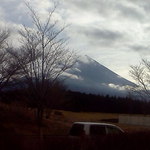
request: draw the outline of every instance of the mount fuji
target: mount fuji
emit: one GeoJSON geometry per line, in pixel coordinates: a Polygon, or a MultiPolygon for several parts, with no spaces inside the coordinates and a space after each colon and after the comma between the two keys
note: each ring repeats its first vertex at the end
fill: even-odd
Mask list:
{"type": "Polygon", "coordinates": [[[73,68],[72,68],[63,74],[64,83],[69,90],[76,91],[89,94],[105,95],[116,96],[120,96],[124,97],[128,95],[128,90],[126,89],[130,86],[135,86],[135,84],[129,81],[115,73],[99,63],[88,56],[83,56],[79,58],[73,68]]]}

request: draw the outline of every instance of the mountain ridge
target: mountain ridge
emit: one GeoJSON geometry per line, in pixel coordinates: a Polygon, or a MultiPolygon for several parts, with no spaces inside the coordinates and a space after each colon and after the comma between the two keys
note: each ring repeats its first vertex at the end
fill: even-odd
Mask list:
{"type": "Polygon", "coordinates": [[[65,84],[68,88],[69,90],[81,92],[85,93],[98,94],[106,95],[119,96],[127,96],[128,93],[127,88],[129,86],[134,86],[135,84],[128,80],[120,76],[103,65],[97,62],[97,61],[86,55],[85,56],[81,56],[77,61],[77,62],[72,69],[68,70],[67,73],[69,75],[63,75],[66,76],[70,75],[70,76],[66,81],[65,79],[65,84]]]}

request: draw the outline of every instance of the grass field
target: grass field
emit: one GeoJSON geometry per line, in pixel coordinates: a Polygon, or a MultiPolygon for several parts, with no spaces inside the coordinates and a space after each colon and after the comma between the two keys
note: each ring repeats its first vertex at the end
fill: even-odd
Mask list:
{"type": "Polygon", "coordinates": [[[92,121],[92,122],[96,121],[100,122],[101,120],[106,119],[106,120],[109,119],[118,119],[119,115],[120,114],[106,113],[97,113],[93,112],[95,113],[91,112],[76,112],[62,111],[63,115],[69,120],[73,122],[78,121],[92,121]]]}
{"type": "MultiPolygon", "coordinates": [[[[105,113],[85,112],[75,112],[67,111],[53,110],[51,114],[50,115],[50,112],[48,117],[44,119],[43,133],[49,135],[62,135],[67,134],[73,122],[81,121],[96,122],[102,122],[111,123],[115,124],[119,126],[127,132],[147,131],[150,130],[150,127],[138,126],[134,125],[120,124],[118,122],[119,114],[111,113],[105,113]]],[[[36,124],[35,119],[35,111],[34,109],[30,109],[18,106],[19,105],[8,105],[1,103],[0,104],[0,125],[9,130],[10,131],[11,130],[16,133],[19,134],[38,134],[39,130],[36,124]]]]}

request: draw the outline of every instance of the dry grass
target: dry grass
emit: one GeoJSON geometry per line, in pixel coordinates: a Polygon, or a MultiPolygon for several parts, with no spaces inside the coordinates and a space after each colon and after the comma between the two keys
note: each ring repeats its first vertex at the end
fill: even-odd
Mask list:
{"type": "MultiPolygon", "coordinates": [[[[114,120],[114,119],[118,120],[119,116],[119,114],[107,113],[79,112],[61,111],[53,110],[53,112],[47,116],[47,120],[45,117],[44,121],[44,125],[43,128],[42,126],[43,134],[48,135],[63,135],[67,134],[73,122],[80,121],[103,122],[112,123],[110,120],[114,120]]],[[[18,134],[27,135],[35,135],[39,134],[39,129],[37,126],[35,119],[35,111],[34,109],[30,109],[24,106],[17,104],[13,104],[11,105],[0,103],[0,125],[1,125],[5,128],[10,130],[10,129],[14,132],[18,134]]],[[[133,125],[120,124],[116,122],[112,122],[115,124],[119,126],[127,132],[148,131],[150,130],[150,127],[139,126],[133,125]]]]}
{"type": "Polygon", "coordinates": [[[114,119],[114,118],[118,119],[119,115],[120,114],[105,113],[97,113],[93,112],[95,113],[91,112],[90,113],[88,112],[76,112],[62,111],[62,112],[66,118],[72,122],[79,121],[90,121],[92,122],[97,121],[99,122],[104,119],[114,119]]]}

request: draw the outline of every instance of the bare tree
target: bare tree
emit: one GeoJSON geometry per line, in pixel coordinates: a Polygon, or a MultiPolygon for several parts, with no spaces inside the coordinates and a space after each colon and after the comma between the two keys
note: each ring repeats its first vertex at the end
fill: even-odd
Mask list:
{"type": "Polygon", "coordinates": [[[8,52],[7,53],[8,46],[9,48],[8,44],[7,40],[8,40],[10,34],[8,30],[4,29],[1,29],[0,32],[0,92],[7,86],[11,78],[14,74],[16,70],[16,66],[17,68],[16,63],[15,65],[13,60],[12,62],[12,60],[8,52]]]}
{"type": "MultiPolygon", "coordinates": [[[[24,29],[19,31],[20,34],[22,38],[21,41],[21,47],[15,51],[10,51],[10,52],[13,57],[18,63],[21,69],[19,70],[20,78],[24,79],[27,87],[32,96],[31,96],[36,104],[37,110],[37,117],[40,123],[41,121],[43,116],[43,112],[46,106],[47,102],[47,96],[49,94],[50,90],[55,83],[58,79],[60,75],[73,66],[76,60],[75,57],[76,57],[75,53],[67,48],[66,41],[61,33],[64,31],[65,27],[59,28],[58,23],[58,21],[53,21],[52,18],[56,8],[56,6],[50,11],[46,21],[43,23],[37,13],[31,8],[29,4],[27,4],[28,9],[30,10],[34,28],[31,28],[24,26],[24,29]]],[[[49,101],[51,101],[51,99],[48,100],[49,101]]]]}
{"type": "Polygon", "coordinates": [[[132,87],[132,89],[131,89],[136,95],[137,96],[140,98],[142,98],[144,100],[150,100],[150,61],[143,59],[140,64],[135,66],[131,66],[130,74],[131,76],[135,81],[137,86],[132,87]]]}

